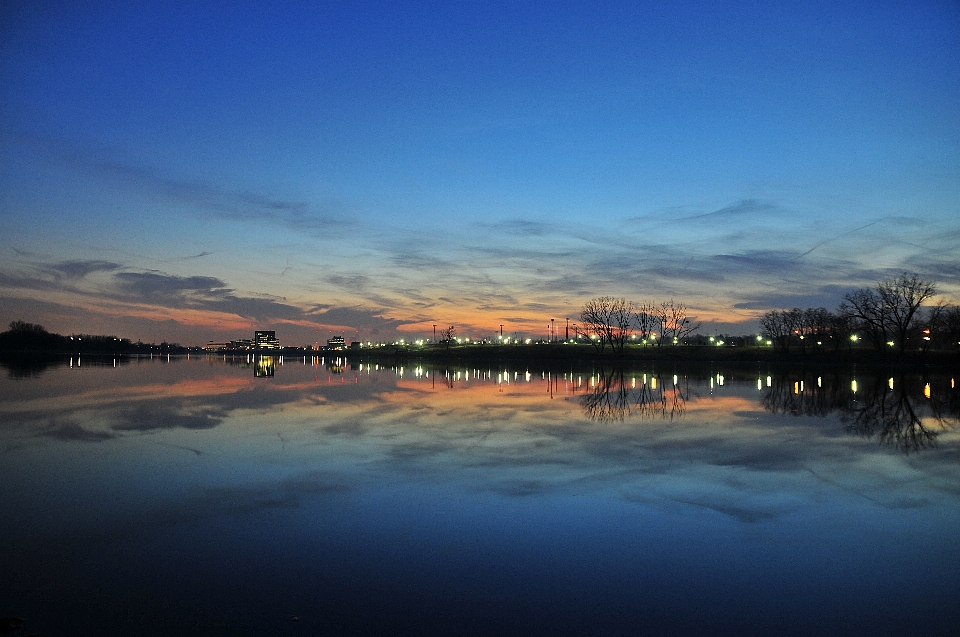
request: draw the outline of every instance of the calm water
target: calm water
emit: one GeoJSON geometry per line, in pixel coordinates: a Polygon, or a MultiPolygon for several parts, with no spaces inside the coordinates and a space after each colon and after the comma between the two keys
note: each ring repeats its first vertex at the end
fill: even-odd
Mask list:
{"type": "Polygon", "coordinates": [[[26,619],[18,634],[69,635],[659,635],[957,635],[960,622],[960,392],[950,375],[908,376],[654,367],[629,371],[343,367],[326,360],[253,361],[195,358],[120,362],[76,360],[42,370],[3,370],[0,386],[0,615],[26,619]]]}

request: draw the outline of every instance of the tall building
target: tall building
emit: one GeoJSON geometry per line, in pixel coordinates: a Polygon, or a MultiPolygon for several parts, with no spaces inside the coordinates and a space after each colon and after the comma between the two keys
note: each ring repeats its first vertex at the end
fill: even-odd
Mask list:
{"type": "Polygon", "coordinates": [[[258,331],[255,331],[253,342],[253,347],[256,349],[280,349],[280,344],[275,335],[275,331],[258,331]]]}
{"type": "Polygon", "coordinates": [[[327,340],[327,348],[334,350],[341,350],[345,349],[345,341],[344,337],[340,336],[335,336],[327,340]]]}

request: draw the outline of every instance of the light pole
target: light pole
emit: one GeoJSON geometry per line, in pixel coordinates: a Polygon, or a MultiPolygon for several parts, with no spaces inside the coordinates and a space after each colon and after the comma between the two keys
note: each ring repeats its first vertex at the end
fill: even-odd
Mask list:
{"type": "Polygon", "coordinates": [[[433,342],[436,343],[436,324],[433,324],[433,342]]]}
{"type": "Polygon", "coordinates": [[[551,318],[550,329],[550,340],[552,343],[555,339],[555,335],[556,333],[554,327],[554,320],[556,319],[551,318]]]}

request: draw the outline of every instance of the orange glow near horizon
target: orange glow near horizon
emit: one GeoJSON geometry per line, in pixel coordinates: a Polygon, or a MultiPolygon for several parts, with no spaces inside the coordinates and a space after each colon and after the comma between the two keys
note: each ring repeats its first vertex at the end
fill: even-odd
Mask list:
{"type": "MultiPolygon", "coordinates": [[[[215,340],[269,326],[273,329],[286,325],[321,333],[328,331],[332,333],[357,334],[357,340],[394,340],[389,331],[377,337],[370,336],[369,327],[341,324],[322,323],[323,314],[316,315],[316,320],[307,314],[310,304],[301,304],[305,313],[304,318],[280,318],[259,320],[216,310],[184,307],[174,308],[149,303],[122,301],[76,291],[62,291],[46,294],[26,293],[21,290],[16,295],[22,298],[55,303],[65,308],[76,308],[101,317],[106,331],[118,331],[108,326],[111,321],[139,320],[157,324],[162,333],[170,331],[170,322],[185,328],[209,330],[210,336],[205,340],[215,340]]],[[[421,307],[395,307],[388,310],[374,311],[373,316],[401,322],[395,329],[398,337],[433,339],[435,324],[438,332],[452,325],[460,336],[479,340],[496,338],[502,332],[504,336],[520,335],[537,340],[551,336],[551,318],[554,338],[561,339],[575,333],[575,327],[580,324],[579,313],[583,300],[579,300],[552,313],[549,309],[526,310],[522,304],[510,313],[527,316],[519,321],[504,318],[505,309],[446,308],[440,317],[425,319],[421,307]]],[[[689,310],[696,321],[715,321],[727,323],[746,323],[757,319],[759,312],[741,310],[700,308],[689,310]]],[[[60,328],[67,333],[82,331],[79,325],[60,328]]],[[[72,319],[65,310],[59,321],[66,323],[72,319]]],[[[743,330],[746,334],[754,330],[752,326],[743,330]]],[[[145,327],[149,341],[151,328],[145,327]]],[[[289,336],[293,341],[304,336],[289,336]]],[[[129,338],[134,335],[123,333],[122,337],[129,338]]]]}

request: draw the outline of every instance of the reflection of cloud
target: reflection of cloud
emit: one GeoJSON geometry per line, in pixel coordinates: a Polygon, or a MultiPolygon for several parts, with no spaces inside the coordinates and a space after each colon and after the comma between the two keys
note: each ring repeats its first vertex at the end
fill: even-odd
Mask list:
{"type": "Polygon", "coordinates": [[[708,501],[698,501],[677,499],[676,502],[707,509],[735,518],[744,523],[755,523],[769,520],[773,520],[780,517],[780,513],[770,510],[743,508],[738,506],[726,505],[708,501]]]}
{"type": "Polygon", "coordinates": [[[111,427],[117,431],[144,431],[179,428],[190,429],[209,429],[218,426],[225,417],[225,413],[218,409],[204,408],[192,413],[184,413],[177,409],[165,405],[155,404],[141,404],[122,411],[115,415],[117,420],[111,427]]]}
{"type": "Polygon", "coordinates": [[[195,524],[200,521],[225,517],[244,516],[277,509],[297,509],[305,499],[333,495],[346,492],[352,489],[335,474],[318,471],[308,471],[283,480],[248,486],[234,486],[216,487],[198,490],[175,501],[170,501],[126,517],[105,532],[90,530],[91,535],[100,540],[112,540],[159,527],[184,524],[195,524]]]}
{"type": "MultiPolygon", "coordinates": [[[[682,419],[640,418],[631,410],[620,420],[594,422],[584,418],[578,401],[592,381],[565,376],[556,382],[508,374],[513,383],[496,383],[497,371],[457,375],[456,370],[429,370],[431,375],[400,380],[391,372],[358,374],[344,382],[312,382],[316,371],[308,366],[278,367],[277,382],[259,383],[248,377],[218,394],[215,387],[229,384],[230,376],[204,378],[190,395],[180,396],[162,384],[121,389],[96,410],[96,399],[81,391],[75,412],[65,406],[71,401],[60,399],[57,423],[36,418],[27,426],[27,409],[41,414],[42,399],[27,400],[3,411],[40,435],[66,441],[104,440],[137,431],[162,436],[160,443],[195,450],[186,440],[169,439],[182,429],[209,429],[236,419],[240,424],[256,413],[255,435],[264,435],[264,422],[276,423],[285,456],[291,462],[342,463],[345,458],[361,458],[349,483],[340,478],[309,479],[210,493],[168,511],[150,513],[152,521],[178,522],[199,515],[200,505],[212,507],[212,515],[240,514],[257,509],[295,506],[310,493],[344,488],[372,476],[393,476],[425,483],[456,484],[471,492],[487,492],[509,497],[535,497],[547,494],[610,490],[647,507],[671,503],[715,511],[743,523],[759,523],[788,514],[804,501],[784,494],[809,488],[809,483],[865,498],[878,506],[926,507],[926,503],[907,493],[896,493],[896,479],[885,481],[871,473],[869,486],[854,485],[856,478],[830,479],[832,473],[848,474],[851,463],[861,463],[865,454],[884,452],[873,446],[858,446],[836,417],[799,419],[761,412],[755,380],[740,387],[730,382],[714,396],[705,391],[706,380],[684,376],[686,403],[682,419]],[[890,488],[889,498],[862,495],[890,488]],[[89,422],[103,423],[106,432],[99,433],[89,422]]],[[[931,456],[931,469],[956,455],[931,456]]],[[[630,373],[623,379],[632,387],[630,373]]]]}
{"type": "Polygon", "coordinates": [[[549,484],[538,480],[511,480],[493,485],[490,490],[505,496],[512,497],[522,497],[543,495],[554,491],[549,484]]]}
{"type": "Polygon", "coordinates": [[[57,423],[52,427],[43,431],[42,435],[50,437],[58,440],[69,441],[98,442],[117,437],[116,434],[102,431],[92,431],[85,429],[78,424],[71,422],[57,423]]]}

